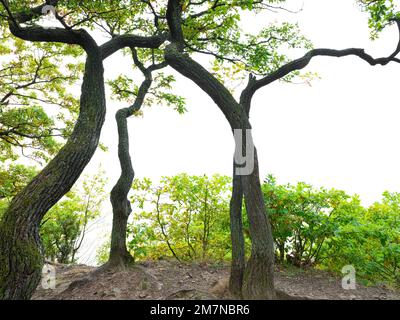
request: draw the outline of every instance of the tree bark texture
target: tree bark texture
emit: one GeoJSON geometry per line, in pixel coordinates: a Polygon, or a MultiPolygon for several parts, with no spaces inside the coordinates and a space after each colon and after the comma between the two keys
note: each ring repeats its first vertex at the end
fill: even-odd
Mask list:
{"type": "MultiPolygon", "coordinates": [[[[230,204],[230,226],[232,249],[232,256],[230,277],[229,284],[229,290],[235,297],[240,298],[242,297],[242,289],[245,266],[245,247],[243,231],[242,213],[243,197],[243,192],[241,178],[233,172],[232,193],[230,204]]],[[[235,164],[232,168],[236,169],[235,164]]]]}
{"type": "Polygon", "coordinates": [[[134,264],[134,259],[127,249],[126,243],[127,225],[129,216],[132,211],[130,202],[128,196],[134,177],[134,172],[129,149],[129,135],[127,123],[127,119],[141,108],[152,83],[152,71],[162,68],[167,65],[164,63],[158,64],[154,64],[147,68],[139,61],[135,47],[131,47],[132,54],[135,65],[140,69],[145,77],[145,79],[139,88],[137,96],[133,105],[127,108],[120,109],[116,114],[116,118],[118,129],[118,154],[121,170],[120,176],[116,184],[111,191],[111,201],[113,209],[113,222],[111,238],[111,243],[109,261],[102,267],[107,268],[124,268],[134,264]]]}
{"type": "Polygon", "coordinates": [[[42,219],[49,209],[55,204],[68,192],[79,177],[93,155],[98,145],[101,129],[104,121],[106,109],[102,58],[97,46],[93,45],[88,51],[80,101],[80,113],[72,134],[64,146],[53,160],[28,184],[26,188],[13,199],[0,224],[0,299],[29,299],[40,281],[43,262],[41,242],[39,235],[39,228],[42,219]]]}

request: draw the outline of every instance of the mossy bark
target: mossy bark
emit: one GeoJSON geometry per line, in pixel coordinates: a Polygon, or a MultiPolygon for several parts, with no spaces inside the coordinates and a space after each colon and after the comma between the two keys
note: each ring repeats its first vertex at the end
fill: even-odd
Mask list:
{"type": "Polygon", "coordinates": [[[43,264],[42,252],[39,237],[34,233],[23,234],[19,233],[15,234],[13,228],[9,226],[15,225],[15,221],[4,221],[0,227],[0,232],[2,239],[0,242],[0,252],[6,252],[9,254],[0,254],[0,278],[1,282],[0,291],[0,296],[4,299],[10,299],[14,297],[18,299],[30,299],[30,292],[34,291],[41,278],[41,268],[43,264]]]}
{"type": "Polygon", "coordinates": [[[128,267],[134,264],[134,259],[127,249],[126,245],[127,223],[129,215],[131,211],[127,209],[118,210],[114,209],[113,212],[113,219],[112,234],[110,254],[109,259],[104,268],[123,269],[128,267]]]}
{"type": "Polygon", "coordinates": [[[0,299],[30,299],[40,280],[43,261],[39,233],[39,227],[42,219],[49,209],[68,192],[79,177],[93,155],[98,145],[99,138],[105,115],[105,98],[102,57],[97,45],[93,41],[85,48],[88,53],[82,87],[80,105],[80,113],[72,134],[65,145],[55,157],[12,201],[0,223],[0,299]]]}

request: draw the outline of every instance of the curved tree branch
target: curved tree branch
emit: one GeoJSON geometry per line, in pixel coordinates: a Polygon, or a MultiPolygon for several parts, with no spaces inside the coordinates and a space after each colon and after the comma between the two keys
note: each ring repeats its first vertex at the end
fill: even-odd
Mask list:
{"type": "Polygon", "coordinates": [[[168,39],[168,33],[164,33],[156,35],[145,37],[144,36],[130,35],[131,34],[117,36],[112,39],[99,47],[102,53],[103,60],[107,58],[113,54],[121,49],[128,47],[153,48],[157,48],[168,39]]]}
{"type": "Polygon", "coordinates": [[[48,29],[38,26],[26,27],[22,27],[16,24],[9,20],[9,28],[12,34],[17,37],[24,40],[35,42],[54,42],[68,44],[72,44],[79,45],[87,52],[97,47],[94,39],[84,29],[74,30],[68,30],[61,28],[48,29]]]}
{"type": "Polygon", "coordinates": [[[302,57],[298,59],[291,61],[265,77],[257,80],[254,76],[251,75],[247,86],[243,91],[241,95],[240,101],[249,111],[252,97],[257,90],[277,80],[281,79],[292,72],[305,68],[311,61],[315,57],[322,56],[335,57],[356,56],[363,60],[372,66],[379,65],[384,66],[391,62],[400,63],[400,59],[396,57],[400,52],[400,20],[393,20],[397,25],[399,32],[399,40],[396,48],[392,54],[387,57],[374,58],[370,55],[366,53],[364,49],[358,48],[351,48],[340,50],[320,48],[311,50],[302,57]]]}
{"type": "MultiPolygon", "coordinates": [[[[0,0],[8,13],[9,25],[10,30],[13,35],[24,40],[36,42],[55,42],[79,45],[87,51],[98,45],[85,29],[74,30],[64,24],[64,28],[54,28],[50,29],[39,26],[21,27],[20,23],[27,22],[38,16],[43,15],[42,9],[47,5],[57,6],[58,0],[47,0],[45,4],[33,8],[23,13],[12,14],[9,7],[7,0],[0,0]]],[[[123,35],[117,36],[99,47],[101,54],[103,60],[123,48],[128,47],[157,48],[168,39],[168,33],[163,33],[156,35],[147,37],[134,35],[123,35]]],[[[58,20],[62,19],[60,16],[58,20]]]]}
{"type": "MultiPolygon", "coordinates": [[[[56,42],[70,44],[76,44],[81,46],[86,50],[85,45],[84,36],[91,38],[87,32],[83,30],[68,30],[60,28],[49,29],[40,26],[22,27],[21,28],[20,23],[25,23],[31,21],[31,20],[44,14],[43,9],[48,5],[56,6],[58,2],[57,0],[48,0],[43,4],[37,7],[31,8],[24,12],[13,14],[9,6],[8,0],[0,0],[8,15],[8,22],[11,33],[15,36],[24,40],[36,42],[56,42]]],[[[94,42],[93,38],[91,42],[94,42]]]]}

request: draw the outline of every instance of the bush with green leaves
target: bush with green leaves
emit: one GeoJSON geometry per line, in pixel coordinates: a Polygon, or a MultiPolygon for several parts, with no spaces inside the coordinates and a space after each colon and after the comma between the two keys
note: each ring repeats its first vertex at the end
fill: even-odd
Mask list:
{"type": "Polygon", "coordinates": [[[322,266],[327,269],[339,272],[344,265],[353,265],[357,272],[358,277],[368,283],[376,283],[378,282],[400,286],[400,194],[396,193],[384,192],[382,202],[376,202],[368,208],[363,208],[358,204],[354,204],[352,210],[348,208],[343,209],[341,217],[342,222],[336,230],[334,235],[327,243],[326,249],[324,247],[326,258],[322,266]]]}
{"type": "Polygon", "coordinates": [[[182,174],[171,177],[163,177],[158,185],[154,186],[150,179],[135,180],[133,187],[134,194],[131,199],[134,205],[133,220],[129,227],[128,246],[136,258],[158,258],[172,256],[179,260],[192,261],[222,260],[229,258],[231,250],[229,228],[229,218],[230,178],[225,176],[215,175],[211,177],[203,176],[190,176],[186,174],[182,174]]]}
{"type": "Polygon", "coordinates": [[[282,263],[287,258],[294,264],[298,266],[316,265],[322,257],[321,250],[326,240],[332,236],[337,226],[335,216],[338,209],[342,203],[346,203],[350,197],[342,191],[333,189],[329,190],[323,188],[317,189],[306,183],[300,182],[295,185],[278,185],[274,177],[269,175],[262,186],[267,210],[273,230],[273,236],[279,259],[282,263]]]}
{"type": "Polygon", "coordinates": [[[8,165],[0,164],[0,200],[5,200],[9,201],[14,196],[24,188],[37,173],[37,169],[35,167],[22,165],[23,164],[12,164],[8,165]]]}
{"type": "Polygon", "coordinates": [[[334,272],[340,273],[344,266],[351,265],[356,269],[358,279],[366,283],[385,283],[400,286],[400,193],[384,192],[382,202],[377,202],[367,208],[363,207],[358,195],[350,196],[339,190],[321,188],[317,189],[306,183],[279,185],[273,175],[268,175],[262,187],[266,205],[273,230],[273,234],[278,260],[282,262],[287,262],[301,267],[312,266],[334,272]]]}

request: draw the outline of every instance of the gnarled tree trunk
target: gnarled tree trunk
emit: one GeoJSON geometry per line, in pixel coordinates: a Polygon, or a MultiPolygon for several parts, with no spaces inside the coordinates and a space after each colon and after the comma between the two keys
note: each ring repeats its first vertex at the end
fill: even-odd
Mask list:
{"type": "Polygon", "coordinates": [[[244,299],[276,299],[276,294],[274,288],[274,247],[271,226],[266,214],[266,210],[260,183],[257,152],[255,148],[254,153],[254,169],[251,175],[245,175],[241,177],[243,191],[245,199],[246,211],[248,216],[249,222],[250,235],[252,243],[252,249],[250,258],[246,266],[243,283],[242,293],[244,299]]]}
{"type": "Polygon", "coordinates": [[[127,197],[133,182],[134,176],[134,172],[129,150],[129,134],[127,124],[127,118],[131,116],[142,107],[146,95],[152,83],[152,71],[162,68],[167,65],[164,63],[158,64],[154,64],[148,68],[145,68],[138,58],[137,53],[135,48],[131,46],[132,56],[135,64],[142,72],[145,78],[140,87],[137,96],[133,105],[127,108],[121,109],[116,113],[116,119],[118,127],[118,136],[119,140],[118,149],[118,153],[121,169],[121,174],[116,184],[111,192],[111,201],[113,209],[113,222],[111,238],[111,244],[109,260],[101,269],[116,268],[124,268],[134,264],[134,259],[127,249],[126,244],[127,223],[131,211],[131,205],[127,197]]]}
{"type": "Polygon", "coordinates": [[[243,194],[242,184],[240,176],[235,174],[236,167],[234,164],[233,168],[234,170],[232,184],[232,195],[230,203],[230,226],[232,249],[232,256],[230,277],[229,286],[229,290],[235,297],[240,298],[242,297],[242,289],[245,266],[245,248],[243,230],[242,216],[243,194]]]}
{"type": "Polygon", "coordinates": [[[29,299],[40,281],[43,262],[41,243],[39,235],[39,229],[42,218],[50,208],[68,192],[79,177],[96,150],[106,111],[102,58],[99,50],[94,43],[88,52],[82,87],[79,116],[73,132],[65,145],[51,162],[28,184],[26,188],[13,199],[0,224],[0,299],[29,299]]]}
{"type": "MultiPolygon", "coordinates": [[[[242,290],[244,299],[271,299],[275,298],[275,294],[273,278],[274,263],[273,254],[273,245],[271,229],[267,216],[259,178],[257,153],[255,149],[254,156],[254,171],[249,175],[245,175],[241,176],[241,183],[243,190],[250,227],[250,235],[252,242],[252,250],[250,259],[247,264],[244,276],[244,284],[242,290]]],[[[199,64],[188,56],[180,52],[180,48],[173,43],[167,46],[164,53],[166,61],[177,71],[194,82],[204,91],[210,96],[224,114],[232,130],[239,129],[243,131],[251,129],[251,128],[245,108],[237,102],[231,94],[215,77],[199,64]]]]}
{"type": "Polygon", "coordinates": [[[116,115],[116,119],[118,127],[118,136],[119,140],[118,149],[118,153],[121,169],[121,174],[118,181],[111,191],[111,201],[113,209],[113,219],[110,254],[109,259],[105,267],[118,268],[123,268],[134,263],[134,259],[127,249],[126,244],[127,221],[131,212],[131,206],[127,197],[134,178],[134,172],[129,151],[129,137],[127,125],[127,118],[133,114],[129,107],[118,111],[116,115]]]}
{"type": "Polygon", "coordinates": [[[250,234],[252,245],[252,249],[250,259],[244,267],[244,249],[243,232],[241,212],[241,207],[231,208],[232,265],[230,288],[231,292],[237,296],[239,287],[241,295],[244,299],[272,299],[276,298],[274,286],[274,250],[271,226],[266,214],[265,205],[260,183],[257,152],[251,135],[250,124],[248,120],[248,112],[246,116],[242,115],[241,127],[242,139],[239,141],[235,136],[236,152],[245,150],[246,158],[245,166],[249,168],[241,172],[236,171],[240,168],[236,162],[236,153],[235,156],[233,179],[233,189],[231,202],[237,205],[242,204],[242,198],[244,197],[247,215],[249,220],[250,234]]]}

